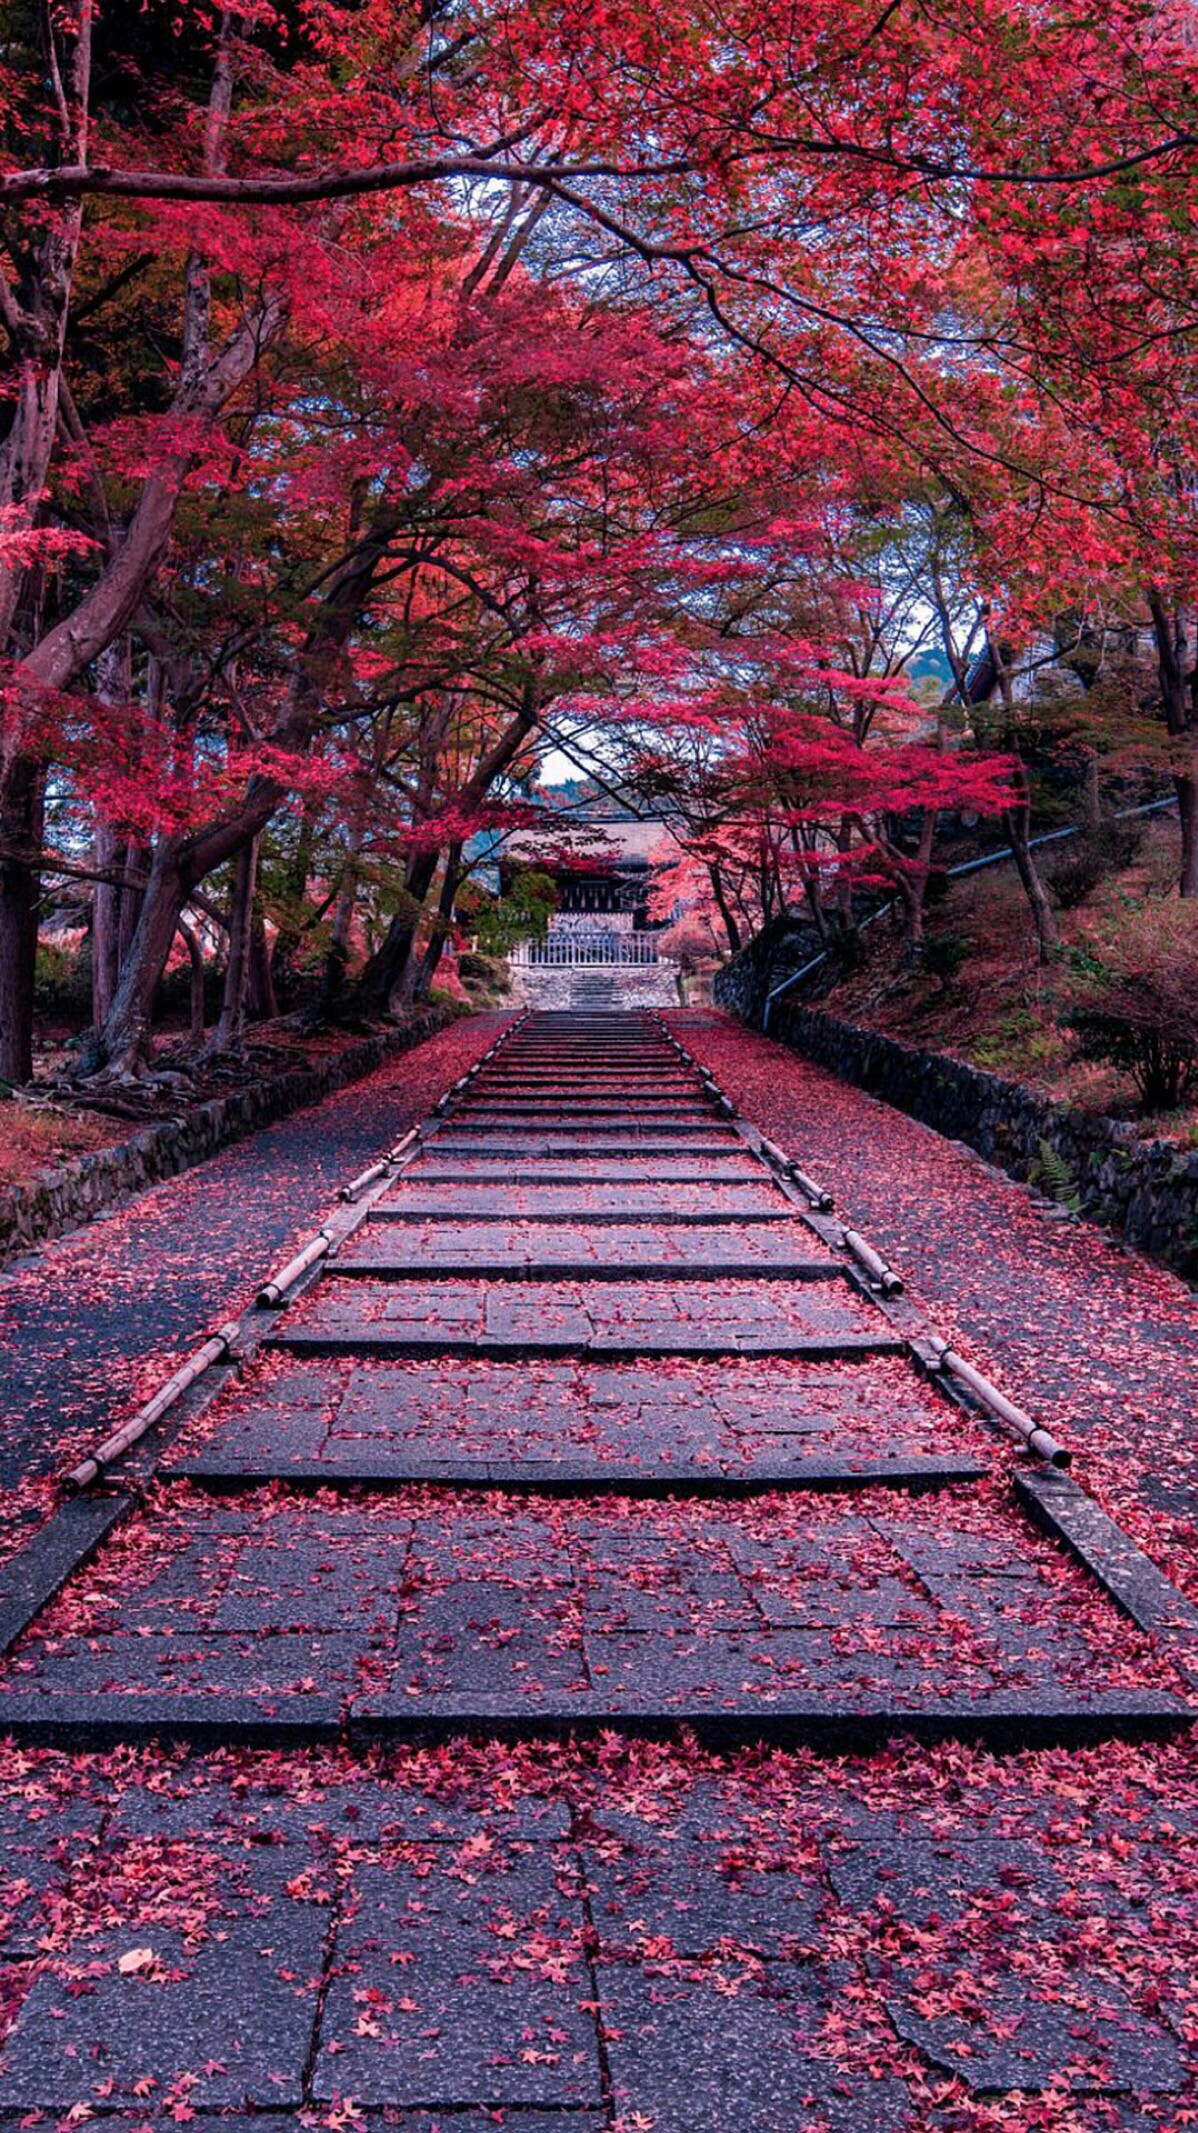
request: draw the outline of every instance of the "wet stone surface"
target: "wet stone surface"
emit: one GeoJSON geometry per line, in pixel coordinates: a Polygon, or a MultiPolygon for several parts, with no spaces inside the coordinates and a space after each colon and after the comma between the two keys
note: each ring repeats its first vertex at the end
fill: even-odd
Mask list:
{"type": "MultiPolygon", "coordinates": [[[[356,1459],[376,1467],[386,1458],[400,1475],[424,1462],[446,1461],[460,1470],[494,1461],[547,1470],[566,1462],[653,1472],[662,1466],[725,1469],[789,1459],[946,1456],[947,1409],[901,1362],[882,1356],[847,1362],[679,1361],[649,1369],[634,1361],[604,1366],[567,1361],[528,1364],[448,1357],[435,1364],[416,1361],[294,1360],[275,1355],[172,1448],[173,1461],[199,1460],[219,1472],[222,1462],[286,1474],[289,1462],[351,1471],[356,1459]]],[[[951,1453],[987,1460],[991,1449],[985,1437],[952,1421],[951,1453]]]]}
{"type": "Polygon", "coordinates": [[[887,1351],[899,1345],[882,1320],[837,1283],[776,1283],[740,1281],[708,1286],[652,1281],[587,1285],[570,1281],[513,1284],[449,1279],[436,1283],[414,1280],[395,1286],[365,1280],[341,1283],[332,1273],[289,1317],[279,1336],[282,1345],[416,1350],[472,1346],[492,1351],[510,1348],[539,1353],[593,1348],[630,1354],[887,1351]]]}
{"type": "Polygon", "coordinates": [[[909,1499],[883,1518],[835,1496],[664,1503],[449,1497],[434,1505],[417,1490],[323,1503],[250,1494],[226,1503],[180,1489],[162,1502],[157,1519],[116,1537],[81,1594],[70,1589],[43,1614],[0,1674],[0,1696],[93,1698],[99,1715],[118,1698],[226,1696],[274,1706],[330,1695],[345,1708],[389,1699],[416,1714],[423,1699],[507,1697],[542,1709],[584,1713],[589,1702],[638,1710],[765,1709],[785,1699],[848,1712],[881,1704],[918,1713],[1006,1693],[1076,1707],[1113,1689],[1177,1691],[1170,1665],[1130,1638],[1110,1604],[1090,1595],[1083,1574],[1025,1535],[1013,1515],[956,1494],[952,1513],[937,1498],[909,1499]],[[955,1535],[972,1572],[945,1579],[938,1568],[955,1535]]]}
{"type": "Polygon", "coordinates": [[[739,1227],[714,1221],[702,1226],[644,1220],[635,1225],[556,1222],[471,1222],[467,1225],[373,1222],[338,1257],[338,1273],[343,1276],[357,1270],[411,1274],[438,1268],[545,1268],[584,1272],[623,1267],[668,1273],[776,1270],[786,1274],[821,1273],[830,1278],[840,1272],[839,1264],[798,1220],[739,1227]]]}
{"type": "Polygon", "coordinates": [[[1086,1710],[1145,1713],[1180,1690],[1172,1663],[1018,1507],[1005,1448],[919,1382],[889,1321],[845,1282],[695,1276],[686,1260],[811,1238],[742,1139],[712,1118],[656,1150],[630,1066],[664,1072],[672,1100],[694,1086],[648,1015],[604,1026],[537,1019],[487,1068],[492,1098],[538,1080],[532,1122],[467,1123],[473,1095],[394,1184],[355,1248],[389,1252],[395,1281],[330,1272],[275,1325],[279,1339],[169,1444],[167,1472],[23,1636],[0,1673],[0,1716],[70,1707],[88,1753],[8,1743],[0,1775],[0,2127],[101,2120],[133,2133],[179,2126],[528,2133],[979,2133],[1025,2122],[1074,2133],[1185,2124],[1197,2108],[1198,1798],[1188,1742],[1021,1752],[1021,1729],[1086,1710]],[[793,1708],[886,1718],[873,1756],[759,1746],[754,1723],[793,1708]],[[530,1264],[533,1244],[580,1255],[600,1279],[436,1279],[439,1254],[502,1249],[530,1264]],[[565,1068],[575,1095],[625,1106],[620,1136],[543,1132],[549,1076],[565,1068]],[[738,1495],[736,1482],[805,1461],[866,1475],[867,1486],[738,1495]],[[604,1280],[602,1264],[668,1241],[682,1279],[604,1280]],[[941,1461],[935,1494],[881,1486],[868,1462],[941,1461]],[[170,1746],[172,1713],[215,1713],[211,1747],[170,1746]],[[1008,1754],[979,1753],[976,1726],[1001,1706],[1008,1754]],[[101,1748],[139,1710],[156,1744],[101,1748]],[[282,1715],[310,1745],[287,1748],[253,1729],[282,1715]],[[942,1748],[895,1736],[918,1718],[944,1724],[942,1748]],[[426,1714],[437,1723],[417,1746],[392,1743],[426,1714]]]}

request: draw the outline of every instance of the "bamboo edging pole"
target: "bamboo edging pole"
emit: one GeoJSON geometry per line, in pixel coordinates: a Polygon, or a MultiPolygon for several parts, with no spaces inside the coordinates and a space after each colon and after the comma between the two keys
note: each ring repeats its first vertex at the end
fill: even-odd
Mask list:
{"type": "Polygon", "coordinates": [[[933,1342],[938,1368],[945,1369],[964,1384],[989,1411],[1008,1426],[1034,1455],[1055,1467],[1064,1468],[1072,1464],[1072,1454],[1032,1417],[1022,1410],[944,1341],[938,1339],[933,1342]]]}
{"type": "Polygon", "coordinates": [[[65,1477],[65,1485],[73,1492],[81,1491],[99,1478],[102,1472],[136,1443],[213,1364],[228,1360],[239,1332],[238,1322],[230,1321],[204,1343],[193,1354],[126,1423],[65,1477]]]}

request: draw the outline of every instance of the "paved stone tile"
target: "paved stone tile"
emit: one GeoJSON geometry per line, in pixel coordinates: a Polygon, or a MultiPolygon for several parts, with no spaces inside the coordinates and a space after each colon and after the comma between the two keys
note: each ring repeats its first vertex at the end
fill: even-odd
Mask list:
{"type": "Polygon", "coordinates": [[[332,1275],[288,1313],[281,1337],[285,1343],[396,1344],[413,1351],[464,1343],[537,1350],[592,1348],[640,1354],[682,1352],[745,1353],[797,1350],[890,1350],[900,1346],[882,1318],[840,1284],[772,1283],[750,1280],[713,1284],[535,1282],[489,1284],[448,1278],[440,1282],[409,1281],[395,1286],[363,1280],[342,1283],[332,1275]]]}
{"type": "Polygon", "coordinates": [[[282,1696],[295,1699],[351,1692],[358,1679],[357,1664],[367,1651],[366,1631],[353,1635],[310,1633],[241,1636],[183,1632],[57,1640],[28,1646],[0,1681],[0,1727],[3,1722],[3,1699],[7,1694],[87,1697],[110,1703],[115,1696],[194,1695],[237,1695],[259,1700],[282,1696]]]}
{"type": "Polygon", "coordinates": [[[201,1753],[155,1774],[153,1784],[130,1782],[121,1793],[105,1829],[105,1844],[116,1855],[133,1838],[185,1840],[234,1848],[270,1846],[285,1881],[293,1876],[297,1857],[325,1856],[331,1843],[360,1847],[408,1842],[457,1848],[519,1839],[548,1843],[568,1836],[572,1817],[561,1797],[523,1789],[511,1795],[474,1800],[467,1796],[441,1797],[389,1773],[331,1765],[325,1758],[305,1769],[293,1795],[283,1790],[277,1780],[232,1787],[201,1753]]]}
{"type": "Polygon", "coordinates": [[[403,1183],[375,1205],[376,1220],[393,1216],[407,1222],[434,1215],[450,1219],[489,1217],[500,1220],[593,1219],[656,1217],[691,1217],[703,1221],[759,1215],[774,1220],[787,1220],[794,1210],[777,1189],[752,1183],[642,1182],[514,1185],[501,1177],[488,1182],[427,1181],[419,1166],[403,1183]]]}
{"type": "MultiPolygon", "coordinates": [[[[606,2133],[608,2122],[604,2113],[582,2109],[504,2110],[501,2121],[492,2111],[455,2111],[448,2127],[443,2113],[386,2106],[360,2110],[354,2105],[354,2123],[377,2133],[468,2133],[494,2133],[500,2124],[504,2133],[606,2133]]],[[[302,2133],[303,2121],[293,2113],[255,2110],[251,2112],[223,2111],[218,2113],[201,2111],[190,2112],[186,2122],[193,2133],[302,2133]]],[[[135,2113],[105,2113],[101,2123],[113,2133],[176,2133],[178,2118],[145,2105],[135,2113]]],[[[20,2124],[14,2117],[0,2123],[20,2124]]]]}
{"type": "Polygon", "coordinates": [[[475,1579],[454,1582],[442,1591],[422,1594],[400,1626],[392,1657],[389,1694],[485,1691],[539,1694],[553,1690],[569,1693],[586,1685],[581,1638],[568,1596],[543,1596],[523,1591],[516,1585],[475,1579]]]}
{"type": "Polygon", "coordinates": [[[86,1872],[90,1850],[101,1828],[103,1808],[85,1799],[48,1800],[35,1797],[0,1800],[0,1962],[33,1955],[49,1923],[47,1907],[79,1872],[86,1872]]]}
{"type": "Polygon", "coordinates": [[[360,1639],[390,1633],[396,1623],[405,1549],[374,1554],[339,1550],[330,1562],[328,1548],[319,1551],[307,1581],[302,1577],[301,1562],[281,1561],[276,1550],[247,1550],[211,1618],[214,1631],[242,1635],[258,1632],[344,1632],[360,1639]],[[277,1583],[271,1579],[274,1570],[286,1572],[277,1583]]]}
{"type": "Polygon", "coordinates": [[[603,1957],[642,1952],[651,1941],[660,1955],[664,1943],[677,1955],[698,1960],[726,1941],[771,1957],[811,1951],[826,1893],[820,1878],[780,1859],[765,1866],[745,1857],[734,1834],[700,1837],[686,1831],[652,1840],[644,1829],[635,1838],[620,1831],[615,1829],[589,1831],[580,1846],[595,1930],[603,1957]]]}
{"type": "Polygon", "coordinates": [[[1052,2004],[1029,1998],[1026,1979],[1017,1968],[1000,1980],[987,1971],[984,1994],[961,1989],[962,1970],[947,1971],[933,1983],[929,1965],[909,1965],[909,1993],[887,1998],[888,2011],[898,2034],[917,2047],[933,2065],[959,2077],[971,2091],[1041,2090],[1062,2075],[1073,2092],[1142,2091],[1153,2095],[1174,2093],[1186,2083],[1186,2069],[1176,2042],[1164,2029],[1147,2018],[1115,1981],[1081,1976],[1052,2004]],[[959,2000],[960,2010],[929,2017],[916,2011],[935,1995],[936,1983],[959,2000]]]}
{"type": "MultiPolygon", "coordinates": [[[[355,1447],[370,1455],[453,1462],[579,1461],[651,1467],[695,1460],[731,1467],[803,1456],[929,1456],[942,1449],[943,1410],[900,1363],[880,1357],[831,1364],[794,1361],[683,1361],[670,1369],[546,1359],[536,1367],[498,1360],[308,1360],[296,1365],[280,1354],[221,1401],[172,1451],[172,1464],[200,1456],[285,1474],[292,1465],[351,1466],[355,1447]],[[283,1405],[295,1385],[304,1388],[309,1402],[290,1422],[283,1405]]],[[[954,1430],[958,1450],[968,1444],[968,1430],[954,1430]]]]}
{"type": "Polygon", "coordinates": [[[708,1158],[670,1151],[654,1155],[624,1154],[605,1149],[601,1155],[571,1153],[568,1157],[487,1154],[479,1151],[441,1148],[439,1137],[428,1142],[426,1153],[404,1173],[421,1190],[444,1181],[496,1181],[517,1188],[523,1185],[542,1187],[552,1183],[574,1189],[589,1183],[601,1187],[687,1183],[719,1189],[760,1188],[762,1169],[738,1140],[721,1146],[718,1157],[708,1158]]]}
{"type": "Polygon", "coordinates": [[[868,1842],[828,1860],[836,1895],[857,1915],[870,1910],[880,1921],[884,1952],[869,1957],[869,1967],[885,1986],[888,2011],[898,2033],[973,2089],[1043,2088],[1064,2069],[1074,2090],[1134,2089],[1169,2093],[1184,2083],[1183,2058],[1167,2028],[1137,2005],[1115,1974],[1104,1971],[1101,1948],[1079,1930],[1075,1906],[1043,1845],[982,1835],[967,1843],[907,1837],[887,1843],[868,1842]],[[984,1975],[970,1965],[970,1949],[987,1948],[984,1975]]]}
{"type": "Polygon", "coordinates": [[[194,1935],[163,1928],[153,1915],[153,1883],[146,1890],[147,1915],[135,1894],[120,1928],[80,1936],[62,1961],[38,1974],[24,1999],[0,2057],[0,2110],[64,2109],[84,2101],[128,2108],[139,2094],[157,2099],[163,2090],[182,2082],[181,2099],[194,2108],[299,2105],[312,2042],[327,1923],[325,1907],[287,1894],[266,1853],[227,1863],[219,1853],[195,1854],[194,1935]],[[152,1966],[123,1976],[120,1958],[146,1946],[154,1951],[152,1966]],[[88,1988],[80,1994],[68,1989],[81,1970],[88,1988]]]}
{"type": "Polygon", "coordinates": [[[791,1966],[770,1968],[764,1978],[749,1977],[731,1994],[719,1991],[715,1979],[678,1980],[635,1965],[605,1965],[599,1974],[602,2015],[617,2111],[644,2113],[656,2133],[729,2133],[733,2127],[756,2133],[796,2133],[803,2125],[826,2125],[829,2133],[897,2133],[911,2125],[909,2098],[898,2082],[845,2073],[816,2053],[820,2008],[804,1992],[802,1975],[791,1966]]]}
{"type": "Polygon", "coordinates": [[[599,2106],[601,2095],[598,2044],[589,1973],[583,1958],[583,1915],[580,1897],[560,1894],[558,1865],[549,1849],[516,1849],[489,1859],[486,1870],[455,1879],[411,1849],[395,1861],[358,1866],[346,1918],[339,1929],[313,2084],[316,2101],[352,2094],[359,2105],[442,2106],[599,2106]]]}
{"type": "Polygon", "coordinates": [[[621,1157],[636,1159],[685,1158],[703,1162],[703,1175],[711,1175],[712,1167],[727,1160],[741,1166],[743,1143],[731,1133],[719,1138],[715,1130],[690,1131],[682,1127],[666,1133],[648,1126],[641,1131],[600,1131],[594,1128],[556,1129],[552,1133],[524,1130],[515,1126],[490,1128],[448,1127],[435,1142],[441,1160],[487,1156],[501,1156],[515,1175],[527,1163],[551,1158],[573,1162],[575,1158],[594,1159],[606,1167],[610,1159],[621,1157]]]}
{"type": "Polygon", "coordinates": [[[821,1270],[830,1277],[839,1274],[839,1264],[798,1220],[740,1226],[718,1222],[680,1225],[648,1219],[636,1225],[472,1221],[462,1225],[381,1222],[369,1224],[338,1257],[337,1272],[342,1278],[356,1271],[403,1274],[471,1268],[558,1270],[567,1275],[616,1268],[680,1274],[773,1271],[794,1276],[821,1270]]]}

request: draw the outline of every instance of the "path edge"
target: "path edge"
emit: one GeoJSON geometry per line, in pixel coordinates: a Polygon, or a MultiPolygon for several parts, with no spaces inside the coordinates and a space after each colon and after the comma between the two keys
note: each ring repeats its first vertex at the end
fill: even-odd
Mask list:
{"type": "Polygon", "coordinates": [[[198,1166],[237,1141],[318,1102],[373,1073],[394,1058],[418,1047],[464,1017],[459,1010],[440,1006],[395,1027],[357,1041],[319,1062],[295,1068],[192,1108],[184,1116],[139,1129],[126,1141],[76,1157],[28,1184],[9,1186],[0,1192],[0,1266],[29,1249],[89,1221],[130,1196],[162,1180],[198,1166]]]}
{"type": "Polygon", "coordinates": [[[1116,1231],[1127,1244],[1198,1286],[1198,1154],[1163,1140],[1141,1140],[1126,1122],[1085,1112],[1071,1104],[943,1053],[928,1051],[810,1005],[780,1005],[764,1033],[759,1020],[741,1013],[732,978],[726,970],[715,983],[716,1007],[742,1025],[965,1147],[1025,1186],[1048,1152],[1063,1166],[1069,1198],[1061,1208],[1116,1231]]]}

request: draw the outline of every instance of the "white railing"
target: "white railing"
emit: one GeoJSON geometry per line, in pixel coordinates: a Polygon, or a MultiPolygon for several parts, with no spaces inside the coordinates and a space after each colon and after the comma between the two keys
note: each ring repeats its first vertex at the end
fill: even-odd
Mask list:
{"type": "Polygon", "coordinates": [[[644,934],[597,934],[548,935],[545,939],[520,942],[510,956],[511,963],[518,967],[561,967],[651,965],[659,961],[657,936],[644,934]]]}

